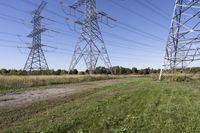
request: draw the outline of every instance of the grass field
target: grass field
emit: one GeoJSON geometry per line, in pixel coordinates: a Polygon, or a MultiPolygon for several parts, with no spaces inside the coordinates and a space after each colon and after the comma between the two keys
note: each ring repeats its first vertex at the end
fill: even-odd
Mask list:
{"type": "Polygon", "coordinates": [[[99,89],[95,89],[79,94],[73,96],[54,99],[51,101],[45,101],[33,104],[30,106],[13,110],[0,110],[0,130],[3,132],[38,132],[61,133],[69,132],[70,133],[126,133],[134,133],[138,132],[143,133],[184,133],[182,132],[191,133],[198,133],[200,130],[200,80],[195,80],[187,82],[171,82],[165,81],[161,82],[146,78],[133,78],[127,83],[122,83],[99,89]]]}
{"type": "Polygon", "coordinates": [[[95,75],[91,76],[87,75],[70,75],[58,76],[52,75],[54,76],[0,76],[0,94],[9,92],[13,92],[30,89],[33,89],[33,87],[48,86],[66,84],[75,83],[91,81],[103,80],[107,79],[120,78],[124,76],[120,76],[102,75],[95,75]]]}

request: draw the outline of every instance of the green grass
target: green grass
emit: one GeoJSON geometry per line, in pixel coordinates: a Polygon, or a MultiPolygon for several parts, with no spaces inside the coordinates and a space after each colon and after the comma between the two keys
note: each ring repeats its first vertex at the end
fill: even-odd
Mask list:
{"type": "Polygon", "coordinates": [[[24,90],[31,89],[34,87],[47,86],[58,85],[74,83],[77,83],[91,81],[103,80],[117,78],[124,77],[122,76],[101,75],[95,75],[91,76],[87,75],[66,75],[62,76],[0,76],[0,94],[4,93],[13,92],[24,90]]]}
{"type": "Polygon", "coordinates": [[[141,78],[136,79],[132,79],[129,83],[123,83],[100,89],[91,90],[84,93],[69,97],[61,98],[50,101],[46,101],[31,105],[32,106],[14,110],[3,110],[0,114],[0,129],[4,132],[39,132],[62,133],[68,132],[71,133],[126,133],[138,133],[136,132],[145,133],[184,133],[182,132],[191,133],[200,132],[200,86],[199,88],[200,81],[197,80],[188,82],[170,82],[166,81],[160,82],[149,79],[141,78]]]}

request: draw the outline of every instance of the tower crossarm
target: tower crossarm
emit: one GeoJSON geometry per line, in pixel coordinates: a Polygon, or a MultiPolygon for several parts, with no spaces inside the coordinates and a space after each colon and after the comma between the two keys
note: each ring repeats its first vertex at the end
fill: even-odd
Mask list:
{"type": "Polygon", "coordinates": [[[87,0],[79,0],[77,1],[70,6],[68,7],[75,9],[76,9],[85,3],[87,0]]]}
{"type": "Polygon", "coordinates": [[[42,1],[38,8],[34,11],[33,12],[34,15],[40,15],[45,6],[46,6],[47,2],[43,1],[42,1]]]}
{"type": "Polygon", "coordinates": [[[39,28],[41,29],[37,29],[37,30],[32,32],[32,33],[27,36],[28,37],[33,37],[39,34],[41,34],[41,33],[46,31],[48,29],[44,28],[39,28]]]}

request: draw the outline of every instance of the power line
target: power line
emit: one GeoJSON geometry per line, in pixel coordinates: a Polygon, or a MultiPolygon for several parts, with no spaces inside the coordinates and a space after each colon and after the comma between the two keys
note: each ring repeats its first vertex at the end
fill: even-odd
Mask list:
{"type": "MultiPolygon", "coordinates": [[[[114,45],[109,44],[108,47],[112,47],[110,48],[116,47],[125,49],[130,50],[136,50],[136,47],[126,47],[128,46],[114,44],[114,45]]],[[[153,50],[153,51],[150,49],[143,49],[143,51],[149,53],[153,53],[153,54],[160,52],[158,51],[153,50]]],[[[109,42],[111,41],[106,41],[109,42]]],[[[159,54],[160,54],[161,53],[159,53],[159,54]]]]}
{"type": "MultiPolygon", "coordinates": [[[[1,2],[0,1],[0,6],[3,6],[14,10],[17,11],[21,12],[25,14],[28,14],[28,11],[20,9],[21,8],[17,8],[8,4],[1,2]]],[[[66,24],[55,20],[50,18],[44,17],[43,18],[52,22],[58,23],[62,25],[66,25],[66,24]]],[[[58,14],[52,11],[48,11],[50,13],[52,13],[57,16],[60,14],[58,14]]],[[[30,3],[26,0],[23,1],[27,3],[27,1],[30,5],[30,3]]],[[[58,16],[63,18],[63,16],[59,15],[61,16],[58,16]]],[[[31,3],[33,3],[32,1],[31,3]]],[[[36,3],[35,5],[37,5],[36,3]]]]}
{"type": "MultiPolygon", "coordinates": [[[[53,45],[48,45],[48,47],[56,49],[54,50],[56,51],[60,50],[61,51],[66,51],[71,52],[72,50],[73,49],[68,49],[59,47],[51,46],[53,45]]],[[[19,44],[22,42],[11,40],[0,39],[0,42],[9,42],[19,44]]],[[[126,47],[118,46],[120,48],[126,48],[130,50],[130,49],[135,50],[135,49],[130,47],[126,47]]],[[[132,53],[126,52],[126,55],[135,56],[136,56],[136,55],[132,55],[132,53]]],[[[17,48],[28,48],[26,47],[20,47],[20,46],[17,48]]],[[[44,41],[48,42],[52,42],[50,41],[44,40],[44,41]]],[[[155,52],[150,51],[150,52],[155,54],[155,52]]],[[[56,42],[54,43],[58,44],[60,43],[56,42]]],[[[113,47],[117,47],[115,44],[113,47]]],[[[117,52],[118,54],[120,53],[118,52],[117,52]]],[[[138,56],[142,56],[140,55],[138,55],[138,56]]],[[[50,51],[45,51],[48,52],[50,51]]]]}
{"type": "MultiPolygon", "coordinates": [[[[144,34],[146,34],[148,36],[154,37],[154,41],[155,39],[155,38],[159,40],[164,40],[150,33],[148,33],[137,28],[131,26],[122,22],[118,21],[116,21],[116,23],[121,24],[123,26],[127,27],[127,28],[125,28],[120,26],[118,27],[127,31],[131,31],[133,34],[133,31],[129,30],[131,29],[137,31],[137,33],[138,35],[138,32],[144,34]],[[130,29],[126,29],[128,28],[129,28],[130,29]]],[[[32,2],[31,1],[32,5],[37,5],[35,4],[32,2]]],[[[27,0],[22,0],[25,1],[27,2],[27,0]]],[[[30,4],[30,0],[28,3],[30,4]]],[[[58,16],[61,17],[63,16],[58,16]]],[[[54,12],[53,14],[55,14],[54,12]]]]}
{"type": "Polygon", "coordinates": [[[146,2],[157,10],[160,11],[164,12],[162,13],[169,17],[171,17],[171,14],[170,14],[158,6],[157,6],[154,4],[153,4],[151,0],[145,0],[145,2],[146,2]]]}
{"type": "MultiPolygon", "coordinates": [[[[61,48],[57,48],[55,52],[51,52],[54,53],[67,55],[65,54],[70,55],[73,53],[72,50],[65,49],[61,48]],[[63,51],[65,52],[60,52],[63,51]]],[[[120,56],[122,57],[115,56],[111,56],[112,58],[125,59],[130,59],[134,60],[138,58],[130,58],[130,56],[134,56],[134,57],[138,56],[136,57],[141,57],[144,55],[134,55],[128,54],[129,56],[120,56]]],[[[17,48],[15,49],[24,48],[19,46],[8,45],[0,44],[0,47],[17,48]]],[[[14,41],[10,41],[8,42],[12,42],[14,41]]]]}
{"type": "Polygon", "coordinates": [[[133,14],[138,16],[151,23],[160,27],[161,28],[166,29],[165,26],[164,26],[157,22],[152,20],[141,14],[133,10],[122,5],[118,3],[113,0],[107,0],[109,1],[115,5],[133,14]]]}
{"type": "MultiPolygon", "coordinates": [[[[121,25],[123,25],[118,27],[126,31],[127,31],[137,34],[138,34],[142,36],[146,36],[150,39],[154,40],[155,41],[163,41],[163,39],[159,38],[160,37],[154,35],[150,33],[148,33],[139,29],[124,23],[119,21],[115,22],[119,24],[121,25]],[[126,27],[121,27],[124,26],[126,27]],[[137,32],[134,32],[135,31],[137,32]]],[[[67,24],[65,23],[63,23],[46,17],[44,17],[45,19],[58,24],[65,25],[67,24]]],[[[23,0],[25,2],[28,4],[32,4],[30,5],[34,6],[38,5],[32,2],[23,0]]],[[[21,23],[25,25],[25,20],[23,19],[19,19],[24,22],[19,22],[17,23],[21,23]]],[[[14,7],[12,7],[12,9],[20,11],[20,10],[14,7]]],[[[58,16],[58,14],[54,12],[55,13],[53,14],[58,16]]],[[[6,4],[6,6],[10,7],[11,9],[11,7],[6,4]]],[[[23,11],[23,13],[28,13],[24,11],[23,11]]],[[[57,33],[61,33],[62,34],[61,32],[57,32],[57,33]]],[[[61,16],[59,15],[59,17],[63,17],[61,16]]],[[[15,18],[17,19],[16,16],[15,18]]],[[[51,11],[50,13],[52,13],[51,11]]]]}
{"type": "Polygon", "coordinates": [[[17,41],[4,39],[0,39],[0,42],[7,42],[16,43],[20,43],[17,41]]]}
{"type": "MultiPolygon", "coordinates": [[[[170,20],[169,16],[167,16],[167,15],[162,13],[162,12],[156,10],[157,8],[156,9],[151,7],[150,5],[149,7],[150,3],[146,3],[140,0],[135,0],[137,3],[147,8],[156,14],[162,17],[167,20],[170,20]]],[[[146,2],[147,2],[147,1],[146,0],[146,2]]]]}
{"type": "Polygon", "coordinates": [[[10,45],[0,44],[0,47],[5,47],[12,48],[16,48],[18,47],[10,45]]]}
{"type": "MultiPolygon", "coordinates": [[[[140,44],[146,46],[147,44],[147,46],[149,45],[148,44],[143,43],[131,40],[125,38],[115,34],[107,32],[103,32],[109,35],[111,35],[117,38],[117,39],[121,38],[121,40],[123,40],[127,42],[127,41],[133,43],[140,44]]],[[[66,33],[69,33],[69,31],[63,31],[65,30],[59,31],[56,30],[62,30],[60,29],[54,29],[49,31],[52,31],[56,33],[66,35],[66,33]]],[[[17,23],[23,24],[25,23],[19,22],[17,23]]],[[[22,19],[19,18],[15,18],[20,20],[22,19]]],[[[23,21],[27,22],[24,20],[23,20],[23,21]]],[[[149,47],[153,47],[151,46],[149,46],[149,47]]],[[[8,20],[11,21],[13,20],[8,20]]],[[[11,17],[10,15],[9,17],[11,17]]],[[[13,22],[15,22],[14,20],[13,22]]],[[[70,36],[72,36],[71,34],[70,36]]]]}
{"type": "MultiPolygon", "coordinates": [[[[55,16],[63,18],[65,17],[61,15],[56,12],[53,11],[47,8],[45,10],[49,13],[53,14],[55,16]]],[[[37,4],[29,0],[21,0],[24,1],[26,3],[35,7],[38,6],[37,4]]]]}
{"type": "MultiPolygon", "coordinates": [[[[107,46],[114,48],[115,47],[122,48],[130,50],[136,50],[136,48],[140,48],[142,47],[131,46],[133,47],[128,46],[130,47],[127,46],[124,46],[125,43],[112,41],[110,40],[106,40],[106,42],[112,42],[107,46]],[[111,45],[111,43],[114,43],[114,45],[111,45]]],[[[61,42],[55,41],[43,39],[43,41],[48,42],[57,43],[55,44],[64,46],[65,44],[65,46],[68,44],[61,42]]],[[[25,38],[25,35],[16,34],[5,32],[0,32],[0,34],[4,34],[14,36],[19,36],[23,37],[24,36],[25,38]]],[[[157,53],[159,51],[153,51],[149,49],[143,49],[144,51],[153,53],[157,53]]],[[[57,49],[55,50],[63,49],[61,50],[66,50],[66,48],[61,48],[53,46],[57,49]]],[[[19,43],[21,42],[16,42],[15,40],[15,43],[19,43]]],[[[69,48],[68,50],[70,51],[69,48]]],[[[12,40],[11,42],[13,42],[12,40]]],[[[52,45],[51,47],[53,47],[52,45]]]]}
{"type": "Polygon", "coordinates": [[[0,6],[5,6],[15,10],[17,10],[21,12],[27,13],[27,11],[17,8],[6,3],[0,1],[0,6]]]}
{"type": "MultiPolygon", "coordinates": [[[[21,42],[13,40],[0,39],[0,42],[8,42],[13,43],[20,44],[21,42]]],[[[67,51],[72,51],[70,49],[60,48],[61,47],[56,47],[49,45],[45,45],[48,47],[60,50],[67,51]]],[[[24,48],[26,48],[25,46],[24,48]]],[[[50,42],[51,42],[51,41],[50,40],[50,42]]]]}
{"type": "MultiPolygon", "coordinates": [[[[54,48],[56,50],[52,53],[55,53],[59,51],[59,50],[62,51],[69,52],[73,52],[71,51],[73,50],[60,47],[57,47],[49,45],[47,45],[47,47],[52,48],[54,48]]],[[[6,42],[20,44],[21,42],[13,40],[10,40],[0,39],[0,42],[6,42]]],[[[126,52],[126,55],[132,56],[136,56],[140,57],[143,55],[133,55],[132,53],[126,52]]],[[[18,48],[28,48],[30,47],[25,47],[15,46],[18,48]]],[[[129,49],[130,51],[131,47],[127,47],[128,50],[129,49]]],[[[126,48],[126,47],[118,47],[121,48],[126,48]]],[[[47,49],[45,52],[49,52],[47,49]]],[[[131,49],[136,50],[134,48],[131,49]]],[[[117,45],[113,46],[116,47],[116,46],[117,45]]],[[[114,52],[113,54],[115,54],[114,52]]],[[[119,54],[118,52],[117,54],[119,54]]]]}
{"type": "MultiPolygon", "coordinates": [[[[139,33],[146,34],[148,36],[150,36],[154,38],[155,41],[155,38],[159,40],[164,40],[160,38],[159,37],[154,35],[150,33],[148,33],[139,29],[124,23],[119,21],[116,21],[116,23],[121,24],[123,26],[127,27],[127,28],[126,28],[120,26],[118,26],[122,29],[126,30],[127,31],[131,31],[132,33],[134,32],[130,30],[131,27],[131,29],[132,29],[136,31],[137,31],[137,35],[139,31],[139,33]],[[128,27],[129,28],[129,29],[127,29],[128,27]]],[[[34,3],[26,0],[22,0],[28,4],[30,4],[34,6],[38,5],[34,3]]],[[[48,11],[51,13],[57,16],[62,17],[64,17],[52,11],[48,11]]],[[[67,25],[66,24],[58,22],[59,21],[55,21],[53,22],[59,23],[63,25],[67,25]]]]}
{"type": "MultiPolygon", "coordinates": [[[[122,57],[124,58],[120,57],[112,56],[111,55],[112,61],[118,61],[116,62],[121,61],[119,62],[125,61],[131,63],[133,63],[133,61],[134,60],[138,59],[136,58],[130,58],[128,59],[133,60],[131,61],[123,60],[129,58],[127,57],[122,57]],[[118,59],[120,60],[115,60],[118,59]]],[[[71,56],[72,52],[70,51],[61,52],[59,51],[55,51],[57,52],[53,52],[51,53],[58,54],[67,55],[71,56]]],[[[7,48],[5,47],[10,48],[18,49],[21,47],[8,45],[0,44],[0,47],[4,47],[7,48]]]]}
{"type": "Polygon", "coordinates": [[[19,24],[23,24],[24,26],[24,23],[20,21],[14,20],[13,19],[0,16],[0,19],[6,21],[14,22],[19,24]]]}
{"type": "MultiPolygon", "coordinates": [[[[109,34],[111,33],[106,33],[109,34]]],[[[22,22],[22,24],[23,24],[23,23],[22,22]]],[[[67,32],[66,31],[66,33],[67,33],[67,32]]],[[[132,43],[133,43],[133,42],[132,41],[132,43]]],[[[142,43],[142,45],[143,45],[143,44],[142,43]]]]}
{"type": "Polygon", "coordinates": [[[139,33],[143,34],[142,35],[142,36],[145,35],[152,38],[152,40],[155,40],[156,39],[160,41],[165,41],[163,39],[155,35],[142,30],[134,27],[125,23],[124,23],[120,21],[115,22],[119,24],[120,24],[126,27],[125,29],[128,31],[133,31],[129,29],[133,29],[139,33]]]}
{"type": "MultiPolygon", "coordinates": [[[[141,42],[140,42],[126,38],[116,34],[104,31],[101,31],[104,33],[108,35],[116,37],[116,39],[121,40],[135,44],[136,44],[141,47],[141,46],[146,47],[153,49],[157,49],[151,45],[141,42]]],[[[69,33],[69,31],[65,31],[60,29],[52,29],[51,31],[50,27],[46,27],[49,28],[48,30],[59,34],[66,35],[66,33],[69,33]]],[[[25,23],[19,22],[20,24],[24,24],[25,23]]],[[[69,34],[68,36],[70,36],[75,37],[69,34]]],[[[17,19],[22,20],[20,18],[17,19]]],[[[23,20],[23,21],[27,22],[24,20],[23,20]]],[[[10,21],[12,21],[11,19],[10,21]]]]}
{"type": "MultiPolygon", "coordinates": [[[[21,18],[20,18],[8,15],[4,14],[1,13],[0,15],[0,19],[7,21],[13,22],[25,25],[26,24],[31,26],[33,25],[26,20],[21,18]],[[2,14],[3,17],[1,17],[2,14]],[[14,17],[15,20],[13,20],[14,17]]],[[[54,29],[52,28],[53,29],[49,28],[48,30],[55,33],[67,35],[64,33],[67,33],[71,31],[66,31],[59,29],[57,30],[60,30],[61,31],[56,31],[57,29],[55,27],[54,29]]],[[[49,27],[47,26],[46,26],[47,28],[49,27]]],[[[54,22],[56,22],[55,20],[54,22]]],[[[42,26],[44,26],[43,24],[42,26]]]]}
{"type": "Polygon", "coordinates": [[[116,37],[116,39],[118,39],[128,42],[133,43],[138,45],[136,46],[140,46],[141,48],[141,46],[150,48],[157,49],[151,45],[150,45],[146,43],[140,42],[126,38],[119,35],[112,33],[103,31],[105,32],[102,33],[106,33],[108,35],[116,37]]]}

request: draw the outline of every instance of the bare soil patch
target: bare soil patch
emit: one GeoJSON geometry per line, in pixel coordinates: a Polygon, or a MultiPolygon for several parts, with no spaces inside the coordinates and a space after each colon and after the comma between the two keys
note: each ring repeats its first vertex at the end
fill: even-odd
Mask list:
{"type": "Polygon", "coordinates": [[[34,102],[36,102],[46,100],[53,98],[61,97],[75,94],[80,93],[86,90],[96,88],[100,88],[108,86],[114,84],[126,81],[128,79],[115,79],[111,80],[106,80],[89,82],[79,83],[65,85],[65,87],[61,88],[56,88],[42,89],[27,91],[20,93],[13,93],[7,94],[0,96],[0,108],[13,108],[23,106],[27,106],[34,102]]]}

